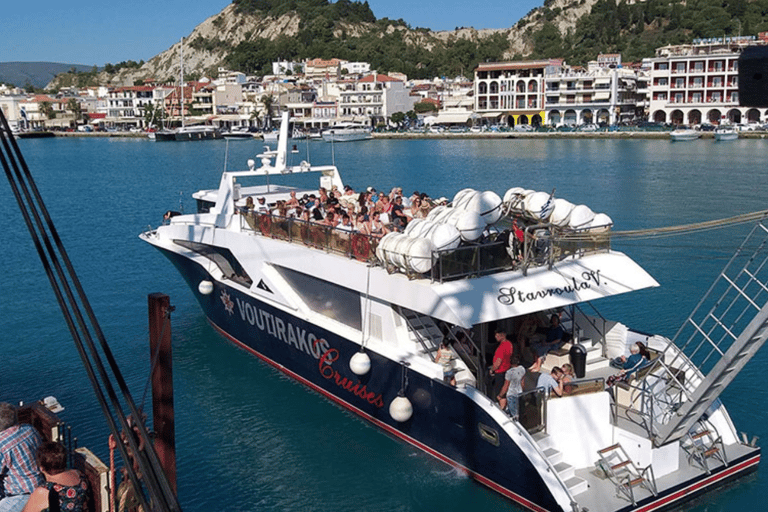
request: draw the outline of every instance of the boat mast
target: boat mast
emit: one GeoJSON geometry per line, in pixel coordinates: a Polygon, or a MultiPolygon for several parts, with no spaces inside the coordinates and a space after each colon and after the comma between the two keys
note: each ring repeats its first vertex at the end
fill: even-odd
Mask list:
{"type": "Polygon", "coordinates": [[[184,94],[184,84],[183,61],[183,36],[180,42],[180,91],[179,104],[181,120],[182,129],[185,125],[184,106],[183,104],[184,94]]]}

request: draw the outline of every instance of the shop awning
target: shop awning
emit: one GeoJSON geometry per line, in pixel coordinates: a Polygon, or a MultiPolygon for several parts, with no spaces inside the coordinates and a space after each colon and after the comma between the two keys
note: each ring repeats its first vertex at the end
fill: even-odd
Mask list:
{"type": "Polygon", "coordinates": [[[448,113],[440,112],[437,117],[436,124],[452,124],[467,123],[471,114],[470,112],[462,113],[448,113]]]}

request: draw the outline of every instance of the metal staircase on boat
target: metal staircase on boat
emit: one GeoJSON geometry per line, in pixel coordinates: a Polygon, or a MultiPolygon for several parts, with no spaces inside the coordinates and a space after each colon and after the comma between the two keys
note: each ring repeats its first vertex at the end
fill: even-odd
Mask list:
{"type": "Polygon", "coordinates": [[[662,413],[651,414],[653,442],[658,446],[683,438],[707,412],[728,385],[768,338],[768,219],[763,218],[750,232],[744,241],[664,351],[666,358],[655,363],[656,367],[645,376],[653,395],[648,397],[662,413]]]}
{"type": "MultiPolygon", "coordinates": [[[[455,344],[453,350],[456,355],[455,368],[455,377],[457,384],[468,383],[474,383],[474,379],[469,368],[476,368],[477,364],[470,355],[461,353],[455,342],[457,341],[456,334],[452,331],[444,334],[432,317],[419,313],[403,307],[395,306],[395,310],[405,320],[411,340],[418,345],[421,353],[427,354],[433,362],[442,341],[446,336],[455,344]]],[[[472,340],[469,332],[462,329],[466,338],[472,340]]]]}

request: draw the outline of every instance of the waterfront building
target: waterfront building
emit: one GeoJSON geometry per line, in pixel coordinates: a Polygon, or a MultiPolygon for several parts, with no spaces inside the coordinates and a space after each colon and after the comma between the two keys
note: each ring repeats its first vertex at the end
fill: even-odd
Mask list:
{"type": "Polygon", "coordinates": [[[638,95],[637,74],[634,69],[622,67],[620,54],[604,54],[598,56],[598,60],[590,62],[587,68],[563,66],[552,66],[552,72],[547,74],[545,78],[546,87],[545,96],[546,124],[554,126],[567,125],[574,126],[590,124],[610,125],[633,121],[642,116],[643,99],[638,95]],[[638,112],[638,101],[641,107],[638,112]]]}
{"type": "Polygon", "coordinates": [[[656,49],[656,57],[644,60],[650,72],[648,114],[649,120],[660,123],[691,124],[729,122],[735,124],[758,123],[768,121],[768,110],[744,107],[739,106],[738,87],[738,57],[745,47],[766,43],[766,33],[761,33],[758,39],[752,36],[693,40],[692,44],[666,46],[656,49]]]}
{"type": "Polygon", "coordinates": [[[406,112],[412,109],[417,99],[410,96],[410,92],[406,87],[404,82],[383,74],[375,72],[358,80],[344,80],[339,82],[339,117],[360,121],[364,118],[376,122],[383,122],[396,112],[406,112]]]}
{"type": "Polygon", "coordinates": [[[512,126],[520,124],[543,125],[545,120],[544,99],[544,91],[545,75],[548,67],[561,67],[562,61],[556,60],[484,63],[479,64],[474,73],[474,110],[480,117],[492,122],[512,126]]]}
{"type": "Polygon", "coordinates": [[[107,99],[107,108],[105,120],[108,124],[122,128],[144,126],[144,108],[149,104],[153,103],[153,87],[149,86],[132,86],[130,87],[120,87],[112,89],[108,92],[107,99]]]}

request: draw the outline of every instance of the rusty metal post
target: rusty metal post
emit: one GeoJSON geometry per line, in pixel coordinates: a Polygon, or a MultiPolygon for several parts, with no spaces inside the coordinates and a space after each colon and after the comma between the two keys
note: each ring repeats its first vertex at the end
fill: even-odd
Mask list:
{"type": "Polygon", "coordinates": [[[148,294],[150,349],[150,358],[152,366],[152,390],[153,424],[156,435],[154,442],[154,447],[173,492],[177,494],[176,471],[175,436],[175,427],[173,394],[171,332],[170,313],[173,309],[170,305],[169,297],[161,293],[148,294]]]}

